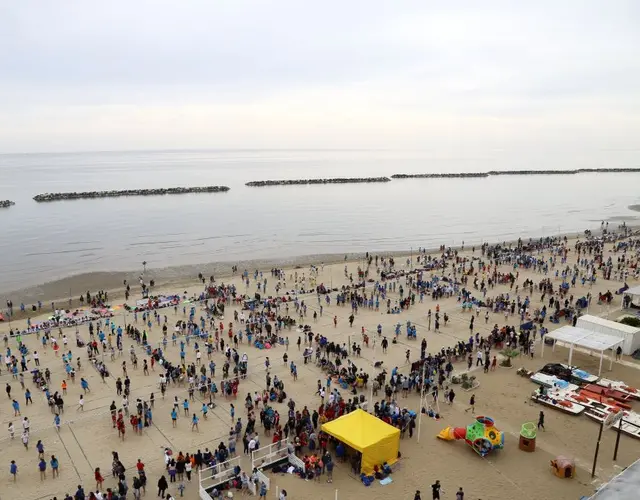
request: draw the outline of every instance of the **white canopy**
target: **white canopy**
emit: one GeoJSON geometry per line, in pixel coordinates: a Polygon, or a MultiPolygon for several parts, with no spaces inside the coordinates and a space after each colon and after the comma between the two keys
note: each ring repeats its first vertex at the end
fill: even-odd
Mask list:
{"type": "Polygon", "coordinates": [[[640,295],[640,286],[636,286],[628,289],[623,292],[625,294],[632,295],[632,296],[636,295],[640,295]]]}
{"type": "Polygon", "coordinates": [[[640,327],[634,327],[614,321],[591,315],[583,315],[578,318],[575,326],[588,330],[618,337],[624,340],[622,347],[624,354],[631,355],[636,349],[640,348],[640,327]]]}
{"type": "MultiPolygon", "coordinates": [[[[624,342],[624,339],[611,335],[591,331],[581,328],[569,326],[564,326],[549,332],[544,337],[554,339],[558,342],[568,344],[570,350],[568,363],[571,364],[574,346],[576,346],[594,351],[599,351],[601,355],[600,364],[598,375],[601,374],[603,356],[605,351],[609,349],[613,349],[624,342]]],[[[542,342],[542,356],[544,352],[544,342],[542,342]]],[[[612,354],[610,369],[612,368],[613,360],[612,354]]]]}

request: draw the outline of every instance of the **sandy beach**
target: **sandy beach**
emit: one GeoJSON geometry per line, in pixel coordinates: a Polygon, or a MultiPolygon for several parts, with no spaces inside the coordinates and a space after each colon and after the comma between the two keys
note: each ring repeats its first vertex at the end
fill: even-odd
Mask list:
{"type": "MultiPolygon", "coordinates": [[[[453,405],[438,401],[441,419],[421,418],[420,440],[407,436],[400,441],[401,460],[394,467],[392,484],[366,487],[350,473],[348,464],[336,464],[333,483],[304,481],[291,475],[270,474],[272,498],[278,489],[286,489],[289,499],[314,498],[409,499],[420,489],[424,498],[430,498],[430,485],[438,478],[443,486],[443,498],[454,498],[459,486],[464,488],[466,499],[505,500],[517,498],[542,500],[575,499],[591,494],[595,488],[640,457],[638,441],[623,434],[617,461],[612,460],[616,434],[611,430],[604,430],[594,481],[590,475],[599,425],[583,416],[573,417],[533,403],[529,396],[538,386],[515,373],[520,366],[534,371],[549,362],[567,362],[567,348],[545,349],[543,360],[538,337],[533,356],[518,356],[512,369],[501,367],[484,374],[481,367],[471,369],[480,386],[470,393],[457,386],[457,397],[453,405]],[[462,442],[443,442],[435,437],[446,426],[463,427],[473,422],[471,414],[465,412],[471,393],[476,394],[476,415],[490,415],[506,437],[505,448],[481,458],[462,442]],[[546,413],[545,432],[538,432],[536,452],[528,454],[518,449],[518,435],[523,422],[536,422],[540,409],[546,413]],[[551,473],[549,461],[560,455],[574,458],[578,469],[574,479],[559,479],[551,473]]],[[[141,367],[127,370],[131,381],[130,402],[155,394],[153,425],[136,436],[128,425],[124,442],[110,424],[109,404],[121,402],[115,388],[115,378],[124,376],[120,367],[134,341],[124,336],[124,358],[103,356],[111,375],[103,382],[88,360],[85,348],[75,348],[75,328],[64,328],[74,358],[82,359],[75,384],[69,383],[60,431],[56,430],[44,397],[25,374],[25,384],[33,392],[33,404],[25,406],[24,392],[2,365],[1,384],[11,384],[13,394],[0,405],[0,440],[4,460],[0,477],[0,498],[48,499],[73,494],[80,483],[86,491],[95,490],[94,469],[100,467],[106,479],[104,488],[116,486],[117,480],[111,477],[111,451],[117,451],[125,467],[130,489],[137,459],[142,459],[149,480],[145,496],[155,499],[157,479],[164,473],[163,448],[190,453],[226,441],[230,422],[230,406],[233,402],[238,416],[245,417],[244,395],[265,389],[265,358],[272,360],[270,373],[284,380],[287,394],[300,407],[317,408],[316,381],[324,377],[315,363],[305,364],[296,343],[300,334],[295,327],[281,333],[289,339],[288,356],[299,367],[298,379],[294,382],[283,359],[284,345],[265,351],[241,343],[237,351],[249,355],[248,379],[241,380],[237,402],[220,396],[206,421],[201,419],[197,433],[183,416],[173,428],[170,414],[174,397],[187,398],[187,388],[170,385],[163,400],[158,387],[159,366],[147,376],[141,369],[144,351],[135,345],[141,367]],[[35,442],[43,440],[47,460],[52,453],[60,460],[60,478],[39,480],[35,442]],[[32,422],[29,450],[22,445],[20,419],[25,415],[32,422]],[[87,380],[92,390],[85,397],[84,411],[77,411],[81,376],[87,380]],[[8,472],[10,460],[17,460],[18,474],[15,483],[8,472]],[[19,400],[22,415],[15,418],[10,399],[19,400]],[[5,431],[11,421],[16,427],[15,440],[5,431]]],[[[362,356],[349,358],[368,373],[375,374],[374,361],[383,360],[388,371],[396,365],[401,373],[409,374],[404,354],[408,348],[412,361],[419,359],[421,339],[426,339],[431,353],[468,339],[470,312],[463,312],[456,296],[434,300],[428,296],[397,315],[362,307],[349,327],[350,306],[323,305],[322,315],[315,292],[299,296],[309,307],[303,322],[333,342],[362,345],[362,356]],[[390,340],[396,324],[409,321],[417,327],[417,340],[409,340],[403,332],[386,354],[362,344],[362,327],[374,339],[378,323],[390,340]],[[450,319],[437,333],[428,329],[427,312],[438,306],[450,319]],[[317,322],[311,316],[318,311],[317,322]]],[[[348,275],[365,266],[362,254],[313,256],[277,262],[239,262],[148,271],[144,280],[155,279],[154,293],[197,295],[204,289],[196,274],[216,276],[216,283],[234,284],[240,293],[255,294],[254,270],[262,271],[268,282],[266,295],[276,295],[270,269],[276,265],[284,269],[290,286],[296,273],[309,277],[309,263],[318,266],[317,284],[336,287],[349,284],[348,275]],[[247,288],[239,274],[231,275],[231,264],[249,270],[250,282],[247,288]]],[[[122,284],[126,278],[131,285],[130,305],[141,295],[136,273],[91,273],[12,293],[15,310],[21,301],[29,305],[41,299],[44,309],[29,318],[34,323],[50,316],[51,300],[68,307],[68,290],[109,290],[110,305],[124,303],[122,284]]],[[[620,289],[622,282],[599,277],[592,289],[578,281],[571,291],[574,298],[593,293],[589,313],[614,319],[620,316],[620,295],[609,306],[597,304],[597,293],[620,289]]],[[[65,375],[62,360],[49,348],[43,351],[36,334],[21,337],[30,352],[39,351],[41,368],[50,368],[53,390],[58,390],[65,375]]],[[[626,356],[603,376],[640,387],[640,362],[626,356]]],[[[494,324],[505,325],[505,315],[491,312],[485,322],[483,309],[473,329],[486,337],[494,324]]],[[[572,363],[587,371],[597,374],[599,358],[575,351],[572,363]]],[[[536,283],[548,276],[557,288],[562,279],[520,267],[516,286],[531,278],[536,283]]],[[[416,248],[412,254],[395,255],[396,269],[409,270],[418,265],[416,248]]],[[[2,337],[12,328],[25,328],[28,312],[16,314],[14,321],[0,323],[2,337]]],[[[118,310],[112,320],[123,328],[125,321],[143,329],[142,319],[118,310]]],[[[170,308],[161,311],[171,325],[187,318],[180,307],[176,313],[170,308]]],[[[185,486],[184,499],[198,499],[197,476],[185,486]]],[[[420,398],[413,392],[399,404],[418,412],[420,398]]],[[[147,331],[151,345],[158,345],[163,333],[156,323],[147,331]]],[[[512,291],[506,283],[487,289],[487,298],[512,291]]],[[[164,356],[175,363],[179,362],[179,347],[168,344],[164,356]]],[[[567,242],[569,266],[576,261],[573,238],[567,242]]],[[[232,322],[238,304],[225,309],[224,323],[232,322]]],[[[536,290],[531,296],[531,309],[541,307],[541,294],[536,290]]],[[[461,250],[458,256],[481,257],[479,248],[461,250]]],[[[454,375],[467,372],[466,361],[454,363],[454,375]]],[[[89,338],[88,325],[81,325],[78,332],[85,340],[89,338]]],[[[225,356],[217,351],[212,357],[221,368],[225,356]]],[[[519,325],[518,314],[507,317],[507,325],[519,325]]],[[[195,360],[193,347],[186,349],[187,364],[195,360]]],[[[498,265],[498,272],[513,272],[513,265],[498,265]]],[[[287,405],[276,403],[272,405],[285,417],[287,405]]],[[[250,458],[243,456],[243,471],[250,472],[250,458]]],[[[17,351],[16,337],[7,340],[9,348],[17,351]]],[[[197,393],[192,407],[197,411],[202,403],[197,393]]],[[[605,245],[605,259],[612,254],[612,244],[605,245]]],[[[72,307],[77,307],[79,292],[73,292],[72,307]]],[[[176,497],[180,496],[172,482],[168,491],[176,497]]],[[[377,280],[375,265],[369,266],[370,276],[377,280]]],[[[569,323],[545,324],[550,330],[569,323]]],[[[196,319],[203,315],[201,305],[196,305],[196,319]]],[[[388,293],[392,302],[399,298],[397,291],[388,293]]],[[[633,409],[640,412],[640,402],[633,402],[633,409]]],[[[627,282],[631,286],[639,282],[631,277],[627,282]]],[[[404,277],[396,282],[406,286],[404,277]]]]}

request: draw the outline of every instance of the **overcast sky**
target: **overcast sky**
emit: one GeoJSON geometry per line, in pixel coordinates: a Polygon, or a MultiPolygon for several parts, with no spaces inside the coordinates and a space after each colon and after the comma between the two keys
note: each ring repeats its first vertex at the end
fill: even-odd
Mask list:
{"type": "Polygon", "coordinates": [[[366,148],[465,149],[476,151],[499,149],[638,149],[640,144],[640,0],[509,1],[349,0],[315,2],[302,0],[50,0],[0,1],[0,152],[28,152],[183,148],[366,148]]]}

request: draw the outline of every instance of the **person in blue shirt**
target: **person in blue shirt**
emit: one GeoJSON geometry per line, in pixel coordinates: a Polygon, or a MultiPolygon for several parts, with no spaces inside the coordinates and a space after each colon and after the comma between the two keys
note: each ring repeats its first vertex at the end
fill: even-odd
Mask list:
{"type": "Polygon", "coordinates": [[[85,394],[89,391],[90,393],[89,385],[87,381],[83,378],[81,378],[81,386],[85,394]]]}
{"type": "Polygon", "coordinates": [[[186,417],[187,415],[188,417],[189,409],[189,403],[187,399],[184,399],[183,406],[184,412],[186,417]]]}
{"type": "Polygon", "coordinates": [[[43,459],[44,457],[44,446],[41,440],[38,440],[37,445],[36,443],[36,448],[38,452],[39,458],[43,459]]]}
{"type": "Polygon", "coordinates": [[[57,431],[59,432],[60,430],[61,421],[60,420],[60,416],[56,414],[54,417],[54,425],[57,431]]]}
{"type": "Polygon", "coordinates": [[[17,477],[18,468],[16,463],[15,460],[12,460],[10,464],[10,473],[13,477],[14,482],[16,481],[17,477]]]}
{"type": "Polygon", "coordinates": [[[203,403],[202,405],[202,409],[203,417],[206,421],[207,419],[208,407],[206,403],[203,403]]]}
{"type": "Polygon", "coordinates": [[[77,490],[74,495],[74,500],[85,500],[86,497],[83,489],[81,485],[77,485],[77,490]]]}
{"type": "Polygon", "coordinates": [[[332,474],[334,466],[334,465],[333,461],[329,460],[330,461],[327,461],[325,465],[327,473],[327,481],[328,483],[332,483],[332,474]]]}
{"type": "Polygon", "coordinates": [[[14,410],[14,416],[18,416],[21,414],[20,411],[20,406],[17,400],[13,399],[15,400],[12,400],[12,406],[14,410]]]}
{"type": "Polygon", "coordinates": [[[198,422],[200,421],[195,413],[193,413],[192,418],[192,432],[195,428],[196,431],[199,431],[198,422]]]}
{"type": "Polygon", "coordinates": [[[45,479],[46,477],[46,466],[47,468],[46,461],[42,458],[41,458],[38,464],[38,467],[40,472],[40,476],[41,480],[45,479]]]}
{"type": "Polygon", "coordinates": [[[59,463],[57,458],[53,455],[51,457],[50,464],[52,471],[52,477],[54,478],[58,476],[59,476],[59,463]]]}
{"type": "Polygon", "coordinates": [[[178,414],[175,407],[174,407],[171,412],[171,415],[173,427],[175,427],[177,426],[177,422],[178,414]]]}

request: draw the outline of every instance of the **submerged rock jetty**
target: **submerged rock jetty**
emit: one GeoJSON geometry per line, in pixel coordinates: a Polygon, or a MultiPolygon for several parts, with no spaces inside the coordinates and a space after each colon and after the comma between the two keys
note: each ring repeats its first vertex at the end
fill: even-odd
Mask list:
{"type": "Polygon", "coordinates": [[[63,200],[68,200],[130,196],[146,196],[167,195],[197,193],[207,193],[224,192],[229,191],[230,188],[226,186],[206,186],[202,187],[183,187],[167,188],[145,189],[123,190],[101,191],[79,192],[55,193],[46,193],[37,195],[32,198],[37,202],[47,202],[63,200]]]}
{"type": "Polygon", "coordinates": [[[7,208],[15,204],[16,203],[10,200],[0,200],[0,208],[7,208]]]}
{"type": "Polygon", "coordinates": [[[561,170],[516,170],[496,171],[480,172],[446,173],[414,174],[395,174],[390,177],[393,179],[428,178],[471,178],[495,176],[520,175],[571,175],[583,173],[635,173],[640,172],[640,168],[585,168],[583,169],[561,170]]]}
{"type": "Polygon", "coordinates": [[[365,178],[337,178],[315,179],[274,180],[256,181],[247,182],[245,186],[254,187],[277,186],[290,185],[300,185],[323,184],[339,184],[362,183],[372,183],[389,182],[392,180],[388,177],[369,177],[365,178]]]}

